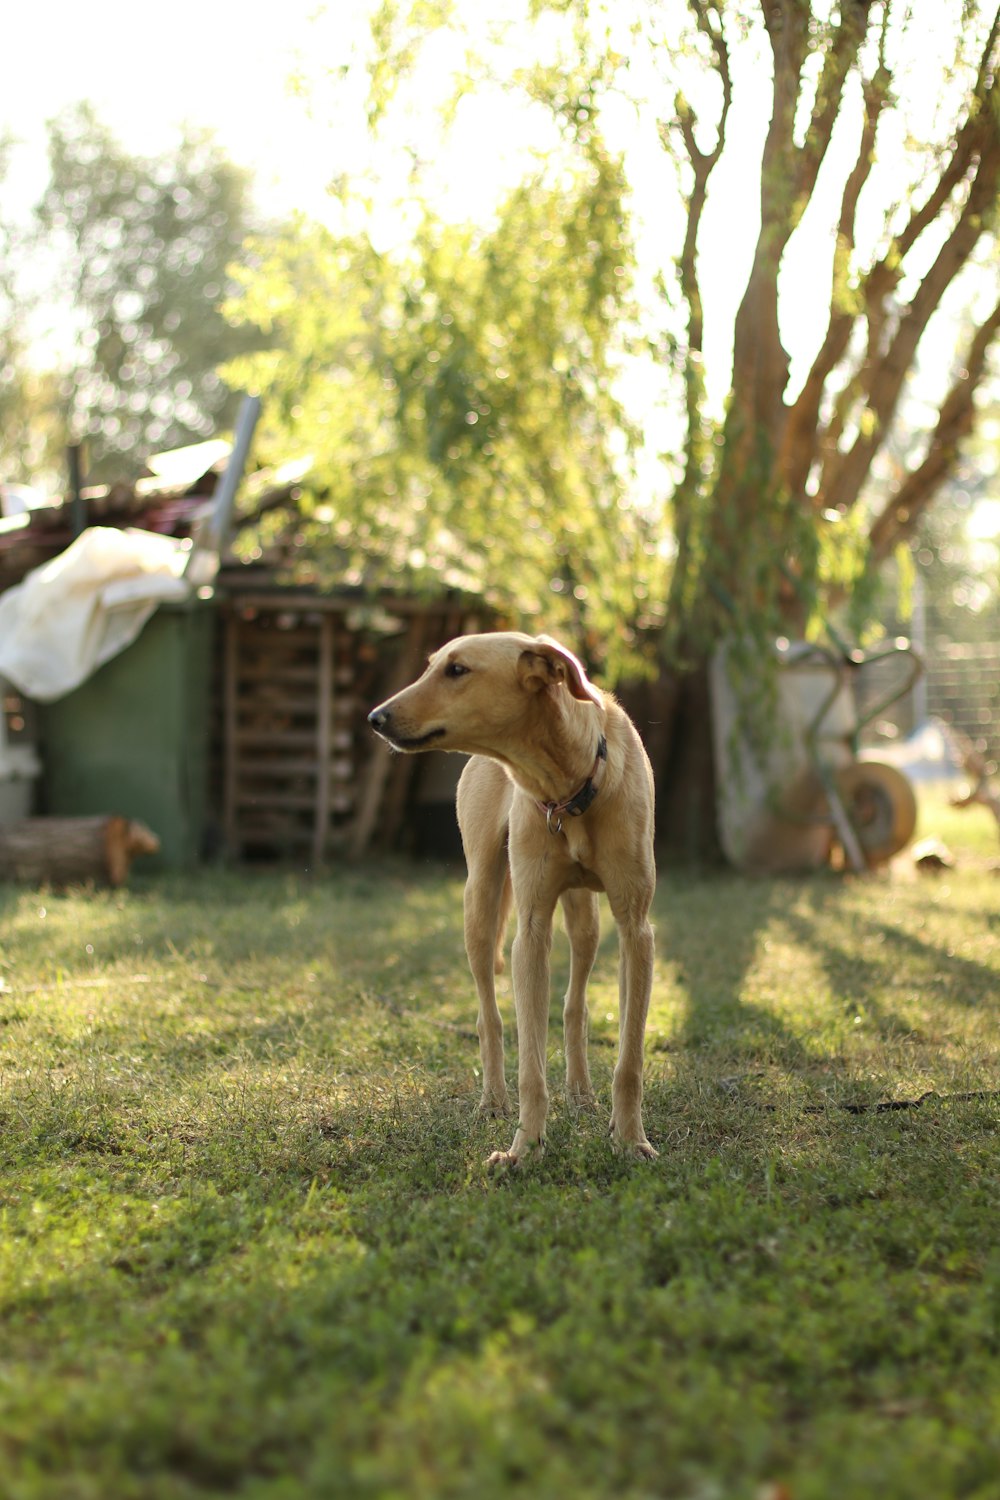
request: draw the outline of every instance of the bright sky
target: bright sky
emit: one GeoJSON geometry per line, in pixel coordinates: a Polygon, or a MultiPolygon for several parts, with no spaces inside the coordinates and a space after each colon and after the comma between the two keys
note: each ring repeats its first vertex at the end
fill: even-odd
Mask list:
{"type": "MultiPolygon", "coordinates": [[[[290,91],[289,78],[315,48],[317,0],[283,0],[275,8],[223,0],[172,0],[168,7],[137,4],[135,0],[49,0],[24,7],[7,30],[3,87],[0,96],[0,123],[31,147],[21,155],[15,189],[21,195],[36,195],[45,185],[44,123],[70,103],[88,97],[130,150],[153,154],[171,146],[182,121],[212,127],[234,159],[256,166],[266,206],[319,209],[336,163],[317,154],[317,133],[302,102],[290,91]]],[[[327,9],[356,15],[360,6],[335,0],[327,9]]]]}

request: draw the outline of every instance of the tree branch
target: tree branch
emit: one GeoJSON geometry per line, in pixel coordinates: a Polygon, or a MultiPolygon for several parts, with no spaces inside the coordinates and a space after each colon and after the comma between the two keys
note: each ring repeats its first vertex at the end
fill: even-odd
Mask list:
{"type": "MultiPolygon", "coordinates": [[[[971,98],[970,110],[957,133],[951,155],[932,191],[921,207],[913,212],[877,269],[884,275],[899,264],[923,232],[937,217],[971,167],[976,156],[991,132],[991,96],[994,91],[994,53],[1000,28],[1000,9],[998,9],[983,49],[971,98]]],[[[992,134],[997,129],[993,121],[992,134]]]]}
{"type": "Polygon", "coordinates": [[[871,268],[863,284],[868,332],[868,363],[876,358],[885,318],[886,299],[893,293],[903,274],[904,259],[927,228],[936,221],[960,185],[975,169],[980,158],[997,136],[997,122],[994,115],[995,54],[1000,18],[998,9],[983,48],[967,115],[956,135],[951,153],[931,191],[921,206],[912,210],[908,221],[893,238],[880,260],[871,268]]]}
{"type": "Polygon", "coordinates": [[[984,217],[995,203],[1000,175],[1000,134],[994,121],[991,140],[980,158],[977,172],[957,223],[903,313],[884,353],[867,364],[864,382],[867,394],[865,415],[853,444],[845,453],[830,454],[830,473],[825,465],[821,490],[821,505],[827,509],[853,504],[896,410],[901,391],[927,323],[940,304],[945,291],[966,262],[984,230],[984,217]]]}
{"type": "Polygon", "coordinates": [[[856,60],[868,28],[873,0],[855,0],[855,4],[843,6],[841,17],[827,48],[818,84],[809,128],[799,153],[797,221],[811,197],[831,140],[834,127],[839,114],[846,80],[856,60]]]}
{"type": "Polygon", "coordinates": [[[831,278],[830,316],[824,339],[798,397],[790,410],[779,460],[784,481],[791,494],[800,494],[804,489],[812,462],[822,400],[827,380],[846,353],[858,314],[847,284],[856,235],[856,217],[859,198],[874,162],[878,122],[888,94],[888,73],[881,64],[875,75],[864,87],[864,122],[856,160],[844,186],[838,223],[831,278]]]}
{"type": "Polygon", "coordinates": [[[1000,301],[978,329],[969,347],[965,364],[942,402],[938,420],[924,460],[907,476],[870,528],[871,557],[878,562],[884,560],[900,542],[911,535],[939,486],[953,468],[960,442],[971,431],[974,421],[974,397],[984,375],[988,353],[1000,329],[1000,301]]]}
{"type": "MultiPolygon", "coordinates": [[[[724,149],[727,123],[732,99],[732,87],[729,52],[717,7],[702,0],[691,0],[691,7],[699,29],[709,40],[714,51],[723,97],[715,144],[707,153],[700,149],[695,138],[693,113],[686,99],[680,94],[675,101],[676,119],[694,175],[694,184],[689,195],[685,237],[679,262],[681,289],[689,310],[688,347],[700,353],[703,347],[703,314],[696,260],[698,235],[706,201],[708,181],[724,149]]],[[[663,140],[667,129],[661,125],[660,134],[663,140]]]]}
{"type": "Polygon", "coordinates": [[[789,358],[781,342],[778,320],[777,278],[784,250],[794,228],[795,183],[786,170],[795,153],[793,137],[794,118],[807,46],[806,13],[799,0],[761,0],[763,19],[773,56],[773,106],[763,149],[761,169],[761,225],[748,284],[736,316],[734,330],[733,395],[744,398],[741,411],[731,407],[731,417],[747,433],[762,433],[777,448],[786,414],[782,399],[788,376],[789,358]]]}
{"type": "MultiPolygon", "coordinates": [[[[966,261],[977,240],[1000,179],[1000,133],[994,109],[996,49],[1000,12],[996,13],[981,54],[968,115],[957,132],[948,160],[923,204],[915,210],[861,283],[868,348],[850,380],[840,393],[821,443],[823,474],[818,503],[824,507],[851,505],[856,497],[895,410],[908,367],[928,321],[949,284],[966,261]],[[904,274],[904,257],[953,200],[957,187],[972,177],[966,202],[944,247],[887,342],[883,343],[891,295],[904,274]],[[864,425],[847,454],[838,449],[847,418],[864,402],[864,425]]],[[[825,381],[845,353],[857,315],[846,310],[831,317],[826,340],[793,412],[792,424],[800,448],[797,466],[788,452],[786,471],[790,477],[804,485],[802,449],[814,446],[799,434],[815,435],[825,381]]],[[[881,69],[885,35],[884,22],[879,64],[881,69]]]]}
{"type": "MultiPolygon", "coordinates": [[[[722,89],[722,104],[713,148],[702,152],[695,139],[693,111],[680,94],[676,102],[676,120],[693,172],[693,185],[688,198],[685,236],[678,264],[681,291],[688,310],[687,349],[684,364],[684,384],[686,425],[684,474],[674,498],[674,516],[677,551],[674,573],[675,582],[682,587],[687,573],[687,560],[692,542],[693,502],[704,484],[701,424],[704,401],[704,380],[702,364],[704,317],[697,263],[697,242],[706,201],[709,179],[724,149],[727,123],[732,99],[732,86],[729,51],[717,6],[709,0],[690,0],[698,29],[708,38],[713,50],[722,89]]],[[[660,128],[661,140],[665,134],[665,126],[660,128]]]]}

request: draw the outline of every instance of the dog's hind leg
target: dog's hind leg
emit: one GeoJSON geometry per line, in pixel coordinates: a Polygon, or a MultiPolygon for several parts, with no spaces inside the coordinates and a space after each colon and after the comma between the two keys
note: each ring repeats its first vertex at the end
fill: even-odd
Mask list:
{"type": "Polygon", "coordinates": [[[569,982],[564,1002],[564,1038],[567,1094],[571,1102],[579,1106],[594,1104],[594,1098],[589,1071],[587,1052],[588,1021],[587,986],[596,957],[600,938],[599,904],[597,896],[589,890],[575,889],[564,893],[561,899],[565,924],[571,951],[569,982]]]}
{"type": "Polygon", "coordinates": [[[651,1159],[658,1155],[646,1137],[642,1119],[644,1036],[652,986],[654,962],[654,935],[647,916],[653,890],[651,878],[647,886],[640,882],[617,888],[609,884],[608,897],[619,929],[620,957],[619,963],[620,1027],[619,1053],[613,1077],[611,1133],[616,1145],[640,1157],[651,1159]]]}
{"type": "Polygon", "coordinates": [[[494,973],[499,976],[505,970],[504,954],[505,938],[513,903],[512,882],[508,863],[506,863],[504,883],[501,893],[497,918],[494,963],[494,973]]]}

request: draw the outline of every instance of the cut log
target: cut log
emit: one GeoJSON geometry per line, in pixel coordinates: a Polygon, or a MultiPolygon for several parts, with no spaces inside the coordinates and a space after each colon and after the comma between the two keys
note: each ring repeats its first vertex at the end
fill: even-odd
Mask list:
{"type": "Polygon", "coordinates": [[[34,883],[73,884],[91,881],[112,886],[121,886],[127,878],[132,859],[137,855],[157,853],[161,842],[144,824],[118,815],[103,815],[91,817],[35,817],[0,826],[0,878],[34,883]]]}

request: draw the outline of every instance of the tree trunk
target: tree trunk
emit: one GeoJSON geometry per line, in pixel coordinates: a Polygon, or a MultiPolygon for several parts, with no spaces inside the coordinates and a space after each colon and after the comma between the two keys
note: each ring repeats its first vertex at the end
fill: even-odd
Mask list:
{"type": "Polygon", "coordinates": [[[662,669],[658,679],[626,687],[619,696],[637,727],[651,760],[656,786],[656,837],[661,866],[717,866],[724,862],[717,829],[715,773],[707,660],[701,660],[685,668],[662,669]]]}

